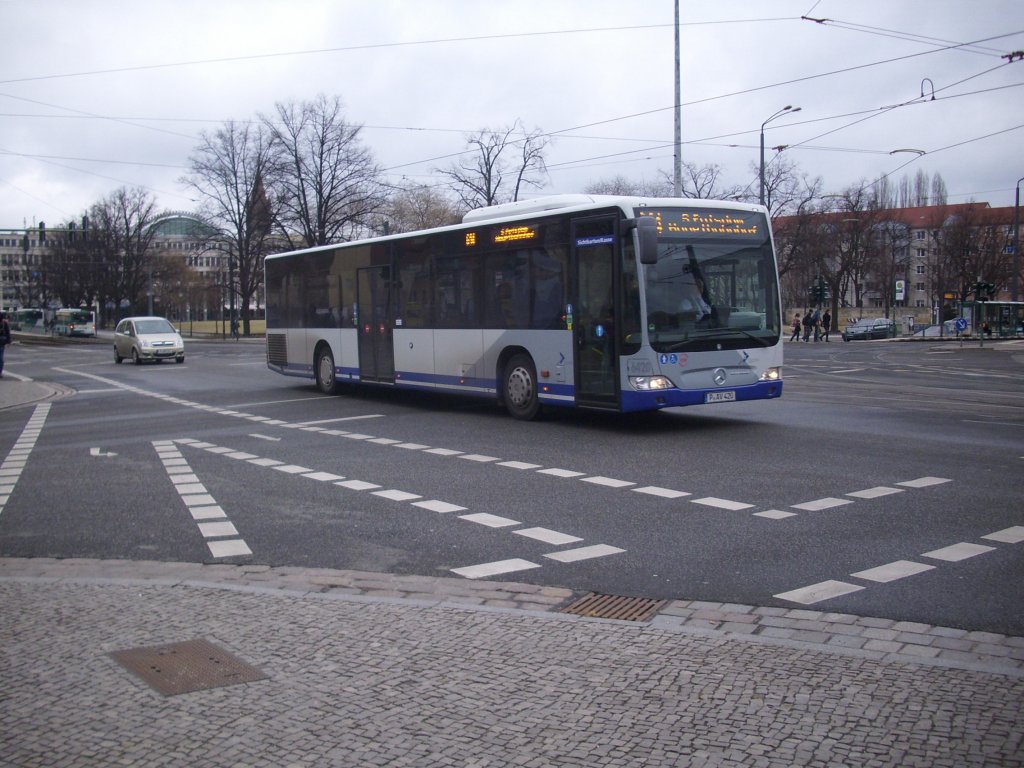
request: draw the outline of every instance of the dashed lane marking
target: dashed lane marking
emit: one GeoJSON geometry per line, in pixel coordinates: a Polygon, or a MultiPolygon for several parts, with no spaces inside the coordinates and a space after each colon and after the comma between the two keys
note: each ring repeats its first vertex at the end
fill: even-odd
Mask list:
{"type": "Polygon", "coordinates": [[[183,467],[190,469],[187,473],[178,471],[174,474],[168,474],[172,484],[195,521],[213,557],[218,558],[245,556],[252,555],[251,550],[232,523],[226,519],[226,514],[188,466],[187,462],[174,442],[170,440],[160,440],[152,443],[165,468],[179,470],[183,467]],[[217,522],[198,522],[213,520],[217,522]]]}
{"type": "Polygon", "coordinates": [[[51,407],[51,403],[43,403],[36,406],[22,431],[0,466],[0,515],[16,487],[17,482],[42,431],[51,407]]]}
{"type": "Polygon", "coordinates": [[[854,503],[850,500],[828,497],[791,506],[795,509],[807,511],[819,511],[854,503]]]}
{"type": "Polygon", "coordinates": [[[993,551],[995,548],[993,547],[965,542],[961,542],[956,544],[925,553],[921,556],[948,562],[958,562],[973,557],[993,551]]]}
{"type": "MultiPolygon", "coordinates": [[[[196,520],[215,520],[222,524],[200,524],[200,530],[206,538],[237,535],[237,531],[190,467],[177,446],[181,445],[224,457],[339,486],[353,491],[369,491],[374,495],[396,502],[411,502],[412,506],[443,514],[466,511],[466,507],[435,499],[425,499],[420,495],[397,489],[382,489],[380,485],[284,462],[190,438],[154,442],[174,486],[196,520]]],[[[454,573],[469,578],[478,578],[542,566],[522,559],[511,559],[452,569],[454,573]]],[[[624,552],[622,548],[601,544],[547,554],[543,556],[566,564],[624,552]]],[[[584,541],[580,537],[540,527],[514,529],[515,534],[554,546],[562,546],[584,541]]],[[[462,520],[497,529],[522,527],[522,522],[487,513],[472,513],[458,516],[462,520]]],[[[215,557],[226,557],[251,553],[244,541],[217,540],[208,542],[215,557]]]]}
{"type": "Polygon", "coordinates": [[[774,595],[778,599],[805,605],[809,605],[848,594],[863,590],[864,587],[836,580],[828,580],[791,591],[774,595]]]}
{"type": "Polygon", "coordinates": [[[904,560],[900,560],[891,563],[851,574],[853,577],[871,581],[883,583],[893,581],[930,570],[934,570],[935,566],[904,560]]]}
{"type": "MultiPolygon", "coordinates": [[[[856,585],[834,580],[830,580],[774,595],[776,599],[807,605],[832,599],[864,588],[856,585]]],[[[898,580],[934,570],[936,566],[909,560],[899,560],[884,565],[852,573],[851,577],[880,584],[898,580]]],[[[954,563],[994,551],[999,548],[968,542],[959,543],[924,553],[919,556],[947,563],[954,563]]],[[[982,535],[982,539],[1007,544],[1024,543],[1024,526],[1013,526],[1009,528],[982,535]]]]}
{"type": "MultiPolygon", "coordinates": [[[[328,435],[447,457],[456,457],[481,464],[490,463],[500,466],[566,479],[573,479],[612,489],[625,489],[668,500],[687,498],[688,502],[730,511],[754,510],[756,506],[745,502],[714,497],[690,498],[693,494],[685,491],[654,486],[639,486],[631,481],[599,476],[564,468],[548,467],[522,461],[503,461],[498,457],[426,445],[342,430],[323,429],[320,424],[368,418],[382,418],[382,414],[369,414],[364,416],[339,418],[296,423],[290,423],[273,419],[259,422],[264,425],[306,431],[328,435]]],[[[124,390],[193,408],[244,419],[252,419],[255,415],[230,408],[218,408],[126,385],[104,377],[68,369],[55,369],[93,379],[124,390]]],[[[871,499],[899,492],[904,488],[923,488],[948,482],[947,478],[923,477],[896,483],[900,488],[880,486],[844,494],[853,499],[871,499]]],[[[851,504],[851,500],[828,497],[793,505],[793,509],[804,511],[818,511],[851,504]]],[[[782,514],[780,510],[765,510],[751,513],[764,519],[780,520],[790,517],[795,513],[782,514]]],[[[282,464],[274,467],[280,471],[302,473],[302,468],[282,464]]]]}
{"type": "Polygon", "coordinates": [[[718,508],[731,511],[737,511],[751,508],[755,505],[723,499],[715,497],[705,497],[698,499],[693,499],[692,503],[718,508]]]}
{"type": "Polygon", "coordinates": [[[541,567],[539,564],[523,559],[516,558],[451,569],[451,572],[469,579],[476,579],[489,577],[541,567]]]}

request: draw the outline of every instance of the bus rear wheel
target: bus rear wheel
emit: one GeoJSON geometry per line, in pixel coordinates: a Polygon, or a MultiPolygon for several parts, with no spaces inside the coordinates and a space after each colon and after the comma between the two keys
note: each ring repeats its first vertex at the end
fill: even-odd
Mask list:
{"type": "Polygon", "coordinates": [[[337,382],[333,355],[329,348],[324,347],[318,351],[315,362],[315,376],[318,389],[323,393],[329,395],[336,394],[337,388],[337,382]]]}
{"type": "Polygon", "coordinates": [[[512,357],[505,366],[503,377],[503,400],[506,408],[512,417],[522,420],[531,420],[537,416],[540,408],[537,389],[536,368],[531,358],[524,354],[517,354],[512,357]]]}

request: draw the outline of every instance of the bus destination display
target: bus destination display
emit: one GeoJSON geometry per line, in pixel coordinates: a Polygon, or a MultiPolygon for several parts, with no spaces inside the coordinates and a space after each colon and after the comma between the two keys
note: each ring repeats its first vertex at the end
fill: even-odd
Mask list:
{"type": "Polygon", "coordinates": [[[653,217],[656,221],[659,235],[703,236],[715,237],[720,236],[735,238],[763,239],[765,235],[763,231],[763,216],[757,212],[735,211],[712,209],[638,208],[635,213],[639,216],[653,217]]]}

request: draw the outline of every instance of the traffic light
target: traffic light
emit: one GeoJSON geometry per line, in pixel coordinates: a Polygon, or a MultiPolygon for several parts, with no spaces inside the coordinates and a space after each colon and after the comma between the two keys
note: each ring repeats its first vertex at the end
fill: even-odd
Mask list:
{"type": "Polygon", "coordinates": [[[994,299],[996,291],[996,286],[992,283],[980,281],[974,284],[975,297],[978,302],[990,301],[994,299]]]}
{"type": "Polygon", "coordinates": [[[831,301],[831,292],[829,287],[822,276],[818,275],[814,279],[808,290],[808,296],[809,300],[812,305],[821,305],[831,301]]]}

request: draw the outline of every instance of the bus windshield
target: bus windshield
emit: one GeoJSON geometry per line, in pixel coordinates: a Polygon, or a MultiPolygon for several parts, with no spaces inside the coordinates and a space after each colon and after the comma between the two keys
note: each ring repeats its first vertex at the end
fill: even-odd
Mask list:
{"type": "Polygon", "coordinates": [[[781,331],[774,258],[765,217],[758,212],[707,210],[638,209],[637,215],[655,215],[659,225],[657,263],[643,266],[648,338],[653,349],[659,352],[694,351],[776,345],[781,331]]]}

